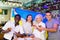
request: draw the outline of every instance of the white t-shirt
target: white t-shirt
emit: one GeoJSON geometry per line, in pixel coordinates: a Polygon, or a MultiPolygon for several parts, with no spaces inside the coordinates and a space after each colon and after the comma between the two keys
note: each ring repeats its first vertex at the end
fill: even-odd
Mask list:
{"type": "MultiPolygon", "coordinates": [[[[39,38],[43,40],[46,40],[45,34],[45,30],[41,30],[43,31],[41,33],[38,29],[34,29],[33,33],[36,38],[39,38]]],[[[35,21],[34,24],[38,27],[40,25],[43,27],[45,27],[45,24],[42,22],[41,21],[38,25],[35,21]]]]}
{"type": "Polygon", "coordinates": [[[32,34],[32,28],[31,23],[27,22],[23,25],[24,32],[30,34],[32,34]]]}
{"type": "Polygon", "coordinates": [[[7,40],[11,40],[12,37],[14,32],[17,31],[15,32],[20,32],[21,34],[24,33],[22,27],[19,25],[15,27],[15,22],[9,21],[8,21],[2,29],[5,30],[7,30],[9,28],[13,29],[9,32],[4,34],[4,38],[9,39],[7,40]]]}

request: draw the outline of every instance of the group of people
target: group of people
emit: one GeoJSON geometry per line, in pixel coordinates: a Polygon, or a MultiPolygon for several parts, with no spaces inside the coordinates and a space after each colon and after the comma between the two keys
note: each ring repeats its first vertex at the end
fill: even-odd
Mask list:
{"type": "Polygon", "coordinates": [[[27,15],[25,23],[24,22],[22,26],[20,25],[19,24],[20,19],[21,21],[21,16],[18,14],[15,15],[14,22],[10,21],[8,21],[2,29],[2,33],[4,33],[4,37],[3,40],[46,40],[46,35],[45,35],[47,30],[48,34],[48,40],[59,40],[60,38],[60,33],[59,24],[57,20],[52,18],[52,16],[51,12],[46,12],[46,17],[48,21],[45,23],[41,20],[43,20],[43,16],[40,14],[36,15],[34,22],[31,14],[27,15]]]}

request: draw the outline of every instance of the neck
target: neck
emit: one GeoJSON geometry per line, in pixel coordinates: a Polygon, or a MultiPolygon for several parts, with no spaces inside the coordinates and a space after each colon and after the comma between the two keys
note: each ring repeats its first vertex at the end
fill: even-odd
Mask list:
{"type": "Polygon", "coordinates": [[[15,26],[19,25],[19,23],[15,23],[15,26]]]}
{"type": "Polygon", "coordinates": [[[52,19],[47,20],[50,22],[51,20],[52,19]]]}

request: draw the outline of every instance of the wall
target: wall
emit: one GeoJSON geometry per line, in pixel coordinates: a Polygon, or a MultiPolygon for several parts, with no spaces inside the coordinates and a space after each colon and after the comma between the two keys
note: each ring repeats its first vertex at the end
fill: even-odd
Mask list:
{"type": "Polygon", "coordinates": [[[10,18],[11,13],[11,9],[8,9],[7,15],[0,15],[0,24],[3,22],[8,21],[10,18]]]}

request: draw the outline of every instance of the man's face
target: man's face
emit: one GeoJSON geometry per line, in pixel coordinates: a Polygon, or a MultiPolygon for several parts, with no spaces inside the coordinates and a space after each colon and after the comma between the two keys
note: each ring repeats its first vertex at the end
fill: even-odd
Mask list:
{"type": "Polygon", "coordinates": [[[49,13],[46,13],[46,17],[49,21],[52,17],[53,16],[49,13]]]}
{"type": "Polygon", "coordinates": [[[20,17],[18,16],[15,17],[15,22],[18,23],[19,23],[20,19],[20,17]]]}

